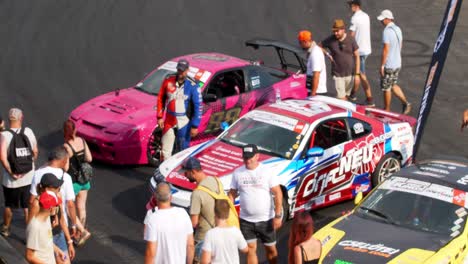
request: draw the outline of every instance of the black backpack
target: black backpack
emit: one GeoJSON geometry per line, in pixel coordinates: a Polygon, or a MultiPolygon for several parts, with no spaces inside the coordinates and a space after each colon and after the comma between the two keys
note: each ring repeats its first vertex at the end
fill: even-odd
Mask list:
{"type": "Polygon", "coordinates": [[[25,128],[21,128],[18,134],[10,129],[4,130],[10,132],[13,136],[8,149],[7,158],[9,162],[11,169],[12,173],[17,174],[23,174],[28,172],[33,169],[33,156],[31,144],[29,139],[24,133],[25,128]]]}

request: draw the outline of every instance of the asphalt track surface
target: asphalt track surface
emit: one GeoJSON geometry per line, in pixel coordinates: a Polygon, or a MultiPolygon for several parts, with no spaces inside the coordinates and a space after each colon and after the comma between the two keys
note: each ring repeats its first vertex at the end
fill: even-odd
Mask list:
{"type": "MultiPolygon", "coordinates": [[[[265,37],[295,43],[297,31],[310,28],[316,40],[321,40],[331,33],[331,24],[336,17],[349,21],[350,14],[343,0],[281,1],[262,0],[248,1],[180,1],[19,1],[0,1],[0,112],[5,116],[9,108],[16,106],[24,109],[26,125],[32,128],[38,138],[40,149],[40,163],[45,161],[47,151],[62,142],[61,125],[73,108],[93,97],[105,92],[134,85],[144,74],[168,59],[183,54],[206,51],[217,51],[245,58],[259,58],[259,55],[244,47],[243,41],[255,37],[265,37]]],[[[93,237],[83,248],[78,249],[75,263],[142,263],[145,245],[142,239],[142,222],[145,212],[144,205],[147,198],[147,180],[153,170],[148,167],[120,167],[96,163],[96,175],[88,201],[88,218],[93,237]]],[[[416,115],[434,44],[446,6],[447,1],[435,0],[381,0],[364,2],[363,8],[371,17],[373,53],[366,63],[377,106],[382,106],[381,94],[378,88],[378,71],[380,56],[382,27],[375,18],[382,9],[388,8],[392,10],[404,33],[403,68],[399,82],[415,108],[411,114],[416,115]]],[[[468,95],[466,81],[468,40],[464,39],[468,32],[468,9],[465,2],[455,33],[419,155],[420,159],[442,154],[468,156],[468,132],[460,133],[461,111],[468,106],[468,95]]],[[[318,228],[322,226],[353,206],[349,202],[313,213],[318,228]]],[[[12,237],[7,240],[20,252],[24,252],[24,226],[16,215],[12,237]]],[[[289,224],[279,232],[279,252],[281,263],[286,261],[289,224]]],[[[273,53],[261,53],[265,62],[276,61],[273,53]]],[[[333,82],[329,77],[328,90],[334,91],[333,82]]],[[[394,100],[393,109],[400,111],[401,106],[394,100]]],[[[261,252],[260,259],[265,260],[261,252]]]]}

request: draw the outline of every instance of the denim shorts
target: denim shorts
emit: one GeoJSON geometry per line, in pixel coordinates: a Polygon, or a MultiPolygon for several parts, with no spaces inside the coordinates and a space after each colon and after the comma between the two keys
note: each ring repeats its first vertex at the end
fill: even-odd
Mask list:
{"type": "Polygon", "coordinates": [[[366,68],[365,65],[366,67],[366,60],[368,56],[369,55],[361,55],[360,58],[360,73],[364,74],[366,73],[366,69],[365,71],[366,68]]]}
{"type": "Polygon", "coordinates": [[[60,233],[53,236],[53,242],[64,254],[68,256],[68,247],[67,242],[66,240],[63,232],[60,232],[60,233]]]}

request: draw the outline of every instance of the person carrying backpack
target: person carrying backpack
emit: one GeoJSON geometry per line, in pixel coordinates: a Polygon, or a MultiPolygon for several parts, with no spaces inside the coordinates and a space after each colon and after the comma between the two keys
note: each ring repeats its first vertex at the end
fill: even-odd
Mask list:
{"type": "Polygon", "coordinates": [[[201,260],[202,247],[205,236],[208,230],[216,227],[214,210],[215,206],[215,198],[205,191],[200,189],[200,186],[212,192],[219,194],[220,192],[224,192],[222,185],[215,177],[207,176],[202,169],[200,161],[194,157],[190,157],[182,166],[186,178],[192,183],[196,183],[198,187],[192,192],[191,199],[191,203],[189,212],[193,228],[195,228],[195,251],[194,262],[198,264],[201,260]]]}
{"type": "Polygon", "coordinates": [[[13,214],[11,209],[23,208],[26,222],[28,218],[29,192],[34,172],[34,162],[37,158],[38,152],[36,137],[30,128],[22,126],[23,118],[23,112],[17,108],[12,108],[9,112],[9,120],[10,126],[0,133],[0,159],[4,169],[3,179],[2,181],[5,205],[3,217],[3,223],[0,229],[0,234],[6,237],[10,236],[10,226],[13,214]]]}

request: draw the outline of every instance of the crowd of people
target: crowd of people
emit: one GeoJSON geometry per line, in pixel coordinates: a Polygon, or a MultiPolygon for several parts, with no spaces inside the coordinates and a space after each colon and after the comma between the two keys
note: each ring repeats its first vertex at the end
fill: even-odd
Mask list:
{"type": "Polygon", "coordinates": [[[85,141],[76,135],[76,129],[72,121],[66,121],[63,128],[64,136],[64,144],[56,147],[49,153],[47,163],[37,168],[35,164],[39,155],[37,139],[32,129],[23,125],[24,116],[22,110],[18,108],[11,108],[8,114],[8,126],[0,116],[0,159],[3,169],[2,183],[5,207],[3,215],[3,222],[0,228],[0,234],[5,237],[10,237],[14,209],[22,209],[26,226],[26,260],[31,263],[71,263],[75,256],[75,246],[81,246],[90,238],[91,234],[86,227],[86,202],[87,192],[90,188],[90,182],[83,180],[83,173],[82,164],[92,162],[92,156],[85,141]]]}
{"type": "MultiPolygon", "coordinates": [[[[300,31],[298,35],[298,41],[300,46],[307,51],[307,77],[306,86],[309,90],[311,95],[328,95],[327,84],[327,74],[325,60],[325,55],[329,59],[331,66],[331,72],[335,85],[337,98],[344,100],[357,101],[356,93],[362,85],[366,98],[366,106],[375,107],[371,89],[366,70],[366,61],[371,52],[370,18],[361,8],[361,0],[352,0],[347,2],[353,14],[348,31],[344,20],[340,19],[335,20],[332,27],[333,34],[318,43],[314,40],[310,31],[306,30],[300,31]]],[[[395,23],[393,13],[389,10],[383,10],[377,19],[383,25],[381,62],[379,70],[380,80],[380,87],[383,93],[384,109],[390,111],[392,93],[402,102],[402,114],[409,114],[412,108],[398,82],[398,77],[402,66],[401,59],[401,52],[403,45],[403,38],[401,29],[395,23]]]]}

